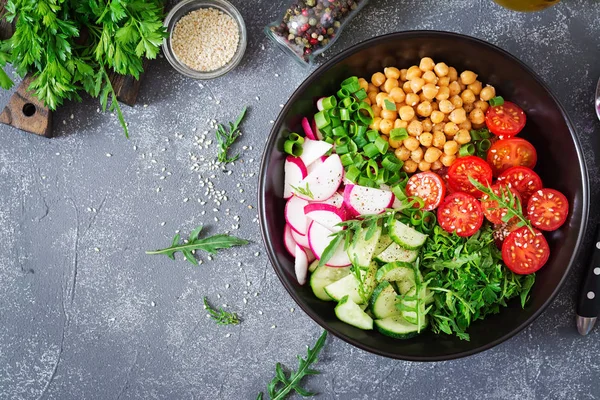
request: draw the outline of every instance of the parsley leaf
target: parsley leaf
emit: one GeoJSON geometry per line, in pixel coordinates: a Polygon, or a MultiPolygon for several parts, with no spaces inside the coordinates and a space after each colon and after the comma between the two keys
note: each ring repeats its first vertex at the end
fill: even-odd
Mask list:
{"type": "Polygon", "coordinates": [[[228,153],[229,149],[242,133],[239,130],[239,126],[245,116],[248,107],[244,107],[235,122],[229,124],[229,128],[228,132],[222,124],[218,124],[216,132],[216,138],[219,146],[218,161],[222,163],[228,163],[236,161],[239,157],[239,153],[232,157],[228,157],[228,153]]]}
{"type": "Polygon", "coordinates": [[[213,320],[215,320],[218,325],[236,325],[240,323],[239,318],[236,313],[230,312],[225,311],[221,308],[217,310],[211,307],[208,302],[205,296],[203,300],[204,302],[204,307],[213,320]]]}

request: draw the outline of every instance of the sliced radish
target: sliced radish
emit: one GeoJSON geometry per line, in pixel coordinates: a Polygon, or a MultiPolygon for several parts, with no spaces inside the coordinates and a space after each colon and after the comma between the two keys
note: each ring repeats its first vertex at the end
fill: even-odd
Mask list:
{"type": "MultiPolygon", "coordinates": [[[[325,227],[314,221],[309,224],[308,234],[309,240],[311,247],[310,247],[317,259],[320,259],[324,251],[333,239],[334,238],[330,236],[333,232],[325,227]]],[[[350,265],[351,263],[347,253],[344,249],[344,244],[342,241],[333,255],[326,264],[327,266],[338,267],[342,267],[350,265]]]]}
{"type": "Polygon", "coordinates": [[[324,138],[323,134],[320,131],[316,125],[316,124],[313,118],[312,125],[311,123],[313,132],[315,135],[316,139],[321,140],[325,139],[324,138]]]}
{"type": "Polygon", "coordinates": [[[381,214],[388,208],[392,206],[395,197],[392,192],[379,189],[355,185],[346,185],[344,192],[344,204],[347,210],[356,216],[363,215],[381,214]]]}
{"type": "Polygon", "coordinates": [[[306,235],[307,229],[307,218],[304,213],[304,208],[309,202],[296,196],[292,196],[287,202],[284,211],[286,222],[290,225],[291,229],[302,235],[306,235]]]}
{"type": "Polygon", "coordinates": [[[345,210],[337,207],[335,205],[319,203],[309,203],[304,209],[307,218],[320,224],[334,232],[340,231],[342,228],[337,225],[345,220],[345,210]]]}
{"type": "Polygon", "coordinates": [[[291,232],[292,237],[297,244],[303,247],[308,248],[310,247],[307,235],[303,235],[293,230],[291,232]]]}
{"type": "Polygon", "coordinates": [[[322,111],[324,108],[322,102],[323,104],[323,100],[327,97],[322,97],[320,98],[319,98],[316,104],[317,109],[320,111],[322,111]]]}
{"type": "Polygon", "coordinates": [[[327,199],[335,194],[343,178],[343,167],[340,158],[336,153],[327,158],[324,162],[299,183],[299,187],[304,188],[308,188],[312,194],[312,197],[306,196],[296,192],[296,195],[305,199],[315,201],[322,201],[327,199]]]}
{"type": "Polygon", "coordinates": [[[304,248],[304,250],[307,256],[308,262],[308,263],[312,263],[316,258],[314,254],[310,249],[311,248],[304,248]]]}
{"type": "Polygon", "coordinates": [[[297,280],[300,285],[305,285],[308,272],[308,263],[309,265],[308,257],[306,253],[302,247],[296,245],[295,250],[295,262],[294,267],[297,280]]]}
{"type": "Polygon", "coordinates": [[[284,244],[286,249],[291,256],[295,257],[295,248],[297,244],[292,235],[293,231],[294,232],[291,228],[289,224],[286,224],[284,230],[284,244]]]}
{"type": "Polygon", "coordinates": [[[305,166],[309,165],[327,153],[334,146],[324,141],[318,140],[313,140],[305,138],[302,148],[303,148],[301,158],[305,166]]]}
{"type": "Polygon", "coordinates": [[[317,202],[312,202],[310,203],[324,204],[328,204],[336,206],[334,207],[342,208],[343,206],[343,191],[342,193],[338,192],[336,192],[329,198],[325,200],[317,202]]]}
{"type": "Polygon", "coordinates": [[[304,117],[301,122],[303,129],[305,133],[306,138],[313,140],[317,140],[309,122],[307,118],[305,117],[304,117]]]}
{"type": "Polygon", "coordinates": [[[394,197],[394,201],[391,207],[391,208],[395,209],[399,209],[403,208],[403,205],[401,201],[394,197]]]}
{"type": "Polygon", "coordinates": [[[307,169],[304,163],[300,157],[287,156],[284,167],[284,172],[285,176],[284,181],[284,193],[283,195],[285,199],[292,197],[293,193],[292,186],[297,187],[300,183],[308,174],[307,169]]]}
{"type": "Polygon", "coordinates": [[[307,166],[307,170],[308,174],[315,170],[318,167],[327,159],[327,156],[322,156],[307,166]]]}

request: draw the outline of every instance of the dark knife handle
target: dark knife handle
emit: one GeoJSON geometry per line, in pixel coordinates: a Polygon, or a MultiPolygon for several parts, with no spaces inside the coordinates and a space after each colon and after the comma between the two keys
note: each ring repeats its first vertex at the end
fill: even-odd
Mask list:
{"type": "Polygon", "coordinates": [[[595,240],[593,243],[593,252],[586,270],[584,278],[581,285],[577,307],[577,315],[589,318],[598,317],[600,314],[600,224],[597,228],[595,240]]]}

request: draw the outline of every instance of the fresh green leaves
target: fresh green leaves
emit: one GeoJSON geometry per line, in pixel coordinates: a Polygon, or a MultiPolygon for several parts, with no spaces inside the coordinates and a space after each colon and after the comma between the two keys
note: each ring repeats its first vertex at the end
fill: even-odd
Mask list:
{"type": "Polygon", "coordinates": [[[219,234],[202,239],[199,238],[199,235],[202,230],[202,226],[199,226],[191,232],[187,242],[180,243],[181,238],[179,234],[176,234],[170,247],[153,251],[146,251],[146,254],[154,255],[157,254],[163,254],[174,260],[176,252],[182,252],[185,258],[194,265],[199,265],[194,255],[195,250],[201,250],[212,254],[216,254],[218,250],[230,248],[234,246],[239,246],[247,244],[247,240],[241,239],[236,237],[223,234],[219,234]]]}
{"type": "Polygon", "coordinates": [[[204,307],[213,320],[215,320],[218,325],[236,325],[240,323],[239,318],[236,313],[226,311],[221,308],[217,310],[210,306],[206,297],[202,300],[204,301],[204,307]]]}
{"type": "Polygon", "coordinates": [[[219,146],[218,161],[222,163],[228,163],[236,161],[239,157],[239,153],[232,157],[228,157],[228,150],[242,133],[239,130],[239,126],[245,116],[248,107],[244,107],[235,122],[229,124],[229,128],[228,132],[222,124],[218,124],[216,132],[216,138],[219,146]]]}
{"type": "Polygon", "coordinates": [[[299,186],[298,187],[292,186],[292,189],[297,193],[301,194],[310,198],[310,199],[314,199],[314,196],[309,187],[309,185],[307,182],[305,188],[303,188],[299,186]]]}
{"type": "MultiPolygon", "coordinates": [[[[310,368],[315,364],[320,353],[325,344],[327,332],[323,332],[312,349],[308,347],[306,360],[300,356],[297,356],[299,363],[297,371],[291,371],[288,377],[280,363],[276,363],[276,375],[273,379],[267,386],[267,391],[271,400],[281,400],[286,398],[289,393],[295,392],[304,397],[314,396],[316,393],[312,393],[300,386],[301,380],[306,376],[319,374],[320,372],[310,368]]],[[[263,392],[258,394],[257,400],[263,400],[263,392]]]]}

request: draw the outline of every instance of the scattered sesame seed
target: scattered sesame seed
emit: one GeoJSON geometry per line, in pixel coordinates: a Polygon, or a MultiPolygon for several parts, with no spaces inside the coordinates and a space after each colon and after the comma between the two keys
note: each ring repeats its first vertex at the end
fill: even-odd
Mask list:
{"type": "Polygon", "coordinates": [[[259,315],[263,315],[263,312],[259,310],[258,313],[259,315]]]}
{"type": "Polygon", "coordinates": [[[243,299],[244,304],[247,304],[247,300],[248,299],[244,298],[243,299]]]}
{"type": "Polygon", "coordinates": [[[112,157],[112,154],[108,153],[106,153],[106,157],[112,157]]]}
{"type": "Polygon", "coordinates": [[[260,252],[257,252],[253,254],[257,257],[260,256],[260,252]]]}
{"type": "Polygon", "coordinates": [[[100,249],[97,247],[96,247],[93,249],[97,252],[100,252],[100,249]]]}
{"type": "Polygon", "coordinates": [[[276,325],[272,325],[271,328],[271,329],[275,329],[276,327],[276,325]]]}
{"type": "Polygon", "coordinates": [[[164,221],[160,223],[161,226],[165,226],[166,222],[165,223],[164,221]]]}
{"type": "Polygon", "coordinates": [[[228,333],[224,336],[227,338],[228,338],[232,335],[229,333],[228,333]]]}
{"type": "Polygon", "coordinates": [[[185,198],[184,197],[183,202],[188,202],[189,200],[189,198],[185,198]]]}
{"type": "Polygon", "coordinates": [[[156,304],[154,301],[150,301],[152,302],[150,303],[153,308],[154,306],[155,308],[156,304]]]}
{"type": "Polygon", "coordinates": [[[227,289],[231,288],[230,287],[230,284],[226,284],[225,287],[227,289]]]}
{"type": "Polygon", "coordinates": [[[293,308],[294,307],[290,308],[290,312],[292,312],[292,313],[296,310],[293,308]]]}

